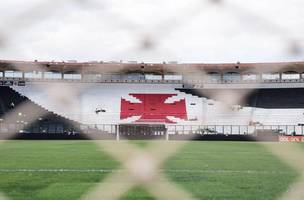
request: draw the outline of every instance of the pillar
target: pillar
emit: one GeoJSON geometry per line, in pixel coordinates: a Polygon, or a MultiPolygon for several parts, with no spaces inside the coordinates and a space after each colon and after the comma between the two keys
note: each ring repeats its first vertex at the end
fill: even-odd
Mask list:
{"type": "Polygon", "coordinates": [[[115,125],[116,135],[116,140],[119,141],[120,139],[119,126],[120,125],[115,125]]]}

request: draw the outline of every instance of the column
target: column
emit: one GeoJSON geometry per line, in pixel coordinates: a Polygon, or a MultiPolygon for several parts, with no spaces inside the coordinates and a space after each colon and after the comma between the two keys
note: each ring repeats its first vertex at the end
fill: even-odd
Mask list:
{"type": "Polygon", "coordinates": [[[116,140],[119,141],[120,139],[119,126],[120,125],[115,125],[116,133],[116,140]]]}

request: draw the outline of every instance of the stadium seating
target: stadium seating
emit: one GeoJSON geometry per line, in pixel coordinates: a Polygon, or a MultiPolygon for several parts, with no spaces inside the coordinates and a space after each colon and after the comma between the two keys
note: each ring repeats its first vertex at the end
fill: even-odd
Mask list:
{"type": "Polygon", "coordinates": [[[28,132],[45,133],[62,133],[70,131],[77,131],[77,123],[71,121],[47,110],[30,101],[27,97],[23,96],[16,92],[12,89],[8,87],[0,87],[0,108],[1,128],[0,132],[8,132],[13,133],[17,132],[24,133],[28,132]],[[19,113],[14,113],[14,115],[10,115],[10,119],[8,120],[5,115],[11,111],[16,108],[18,108],[19,113]],[[26,104],[26,108],[22,107],[25,102],[26,104]]]}
{"type": "MultiPolygon", "coordinates": [[[[73,83],[74,88],[88,87],[78,94],[76,98],[69,98],[69,105],[60,105],[60,102],[52,100],[52,98],[47,92],[43,91],[43,88],[48,88],[47,84],[42,83],[38,85],[33,84],[21,87],[16,86],[12,88],[22,95],[29,97],[34,102],[46,109],[69,119],[77,121],[83,124],[106,124],[127,123],[136,122],[140,117],[138,113],[121,113],[121,104],[126,105],[138,104],[142,103],[143,115],[153,116],[154,119],[143,120],[146,122],[160,123],[165,121],[170,122],[197,123],[201,115],[202,102],[200,98],[189,95],[176,91],[174,87],[179,87],[182,85],[158,84],[104,84],[92,87],[90,87],[84,83],[73,83]],[[183,104],[187,109],[187,116],[185,116],[185,111],[173,113],[168,110],[176,109],[173,107],[182,107],[183,104]],[[152,94],[147,102],[143,102],[132,94],[145,95],[152,94]],[[159,96],[167,94],[168,96],[160,102],[159,96]],[[153,114],[153,112],[158,112],[163,111],[163,116],[153,114]],[[102,110],[105,112],[94,112],[97,110],[102,110]],[[151,107],[150,104],[152,104],[155,100],[155,105],[151,107]],[[188,122],[188,119],[196,120],[188,122]],[[161,105],[166,106],[165,110],[161,105]],[[183,99],[187,99],[184,103],[183,99]],[[154,111],[150,109],[155,109],[154,111]]],[[[63,83],[57,88],[61,88],[67,85],[63,83]]]]}
{"type": "MultiPolygon", "coordinates": [[[[300,95],[304,93],[304,88],[279,88],[275,89],[258,89],[254,90],[242,89],[235,89],[236,93],[243,93],[247,94],[245,97],[244,101],[240,102],[241,106],[255,107],[259,108],[276,109],[288,108],[293,109],[304,108],[304,99],[302,95],[300,95]]],[[[222,93],[224,90],[220,89],[215,90],[207,89],[178,89],[179,91],[196,96],[211,99],[218,93],[222,93]]]]}
{"type": "Polygon", "coordinates": [[[285,124],[294,125],[302,122],[303,109],[284,109],[303,105],[300,94],[304,91],[296,89],[295,92],[287,89],[282,89],[262,90],[253,92],[243,91],[248,93],[247,97],[241,103],[241,107],[228,106],[221,102],[212,99],[212,91],[204,90],[196,90],[176,89],[182,88],[182,84],[131,84],[111,83],[94,85],[93,87],[88,83],[57,83],[56,88],[82,88],[83,90],[78,92],[74,98],[68,91],[56,97],[56,89],[55,92],[55,97],[49,94],[45,89],[50,87],[48,83],[32,83],[25,86],[13,86],[12,88],[20,94],[27,97],[41,107],[62,117],[84,124],[118,124],[141,123],[175,123],[183,125],[195,125],[199,124],[222,125],[247,125],[253,122],[268,125],[278,125],[285,124]],[[280,109],[276,109],[280,105],[285,105],[280,109]]]}
{"type": "MultiPolygon", "coordinates": [[[[234,111],[229,111],[225,113],[225,109],[221,108],[218,104],[219,102],[214,102],[213,110],[208,109],[208,120],[207,124],[217,124],[220,122],[224,122],[223,125],[233,124],[236,122],[239,124],[247,124],[250,122],[258,122],[262,124],[269,125],[297,125],[303,121],[304,105],[304,99],[302,95],[304,93],[304,89],[300,88],[286,89],[279,88],[277,89],[261,89],[252,91],[244,90],[239,90],[240,94],[242,92],[247,95],[241,103],[242,108],[236,112],[234,111]]],[[[215,92],[219,93],[223,91],[219,90],[215,90],[203,89],[199,90],[195,89],[178,89],[179,91],[196,96],[203,98],[207,98],[211,99],[216,96],[215,92]]]]}

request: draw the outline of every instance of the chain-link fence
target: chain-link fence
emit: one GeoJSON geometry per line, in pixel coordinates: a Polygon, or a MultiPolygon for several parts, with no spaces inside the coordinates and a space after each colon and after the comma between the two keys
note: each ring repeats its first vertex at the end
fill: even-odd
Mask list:
{"type": "MultiPolygon", "coordinates": [[[[0,51],[1,59],[43,60],[56,61],[78,59],[88,61],[97,59],[154,62],[171,61],[196,62],[265,61],[299,60],[303,58],[303,22],[302,10],[304,4],[301,0],[285,1],[249,2],[221,0],[159,1],[106,1],[88,0],[42,1],[22,1],[0,2],[1,23],[0,32],[0,51]]],[[[155,142],[143,150],[126,141],[116,142],[104,143],[96,142],[101,148],[123,164],[125,170],[115,171],[96,187],[85,199],[119,199],[122,195],[135,186],[141,185],[151,193],[156,199],[194,199],[193,195],[171,182],[160,170],[162,163],[188,142],[173,143],[162,141],[155,142]]],[[[281,199],[303,199],[303,157],[300,150],[296,145],[288,144],[261,143],[284,162],[299,172],[301,177],[281,199]]],[[[39,88],[50,100],[67,112],[81,106],[72,100],[89,88],[94,87],[99,83],[93,83],[77,88],[64,84],[50,82],[39,88]]],[[[24,103],[5,114],[4,120],[9,121],[20,113],[28,113],[26,121],[30,124],[46,114],[46,110],[30,110],[29,103],[24,103]]],[[[238,94],[222,93],[211,97],[211,99],[227,100],[231,103],[238,104],[243,101],[251,90],[247,92],[238,94]]],[[[181,74],[188,73],[185,69],[176,68],[172,73],[181,74]]],[[[235,112],[225,108],[222,112],[232,117],[235,112]]],[[[194,74],[204,76],[207,72],[198,68],[194,74]]],[[[38,70],[44,72],[49,70],[42,64],[38,70]]],[[[22,71],[22,65],[13,65],[16,70],[22,71]]],[[[90,133],[85,135],[90,138],[90,133]]]]}

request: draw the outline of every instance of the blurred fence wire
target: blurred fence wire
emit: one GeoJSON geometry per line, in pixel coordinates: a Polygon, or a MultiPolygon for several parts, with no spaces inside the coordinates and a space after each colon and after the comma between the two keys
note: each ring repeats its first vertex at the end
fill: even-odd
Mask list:
{"type": "MultiPolygon", "coordinates": [[[[114,41],[108,41],[107,50],[112,53],[112,58],[126,58],[133,56],[131,52],[139,53],[138,59],[146,59],[140,57],[141,53],[148,54],[146,58],[156,58],[155,51],[160,49],[160,54],[173,54],[172,58],[182,59],[179,52],[184,53],[178,46],[190,48],[208,54],[209,50],[217,54],[218,49],[227,49],[232,44],[241,48],[249,41],[256,40],[258,44],[264,40],[265,44],[274,39],[278,47],[287,57],[298,56],[303,56],[303,32],[301,16],[296,15],[303,3],[295,0],[287,3],[276,1],[264,3],[255,3],[251,1],[246,3],[236,0],[206,0],[174,1],[170,0],[153,2],[133,0],[122,2],[115,0],[105,0],[101,1],[93,0],[66,0],[62,1],[32,0],[26,3],[15,0],[7,9],[12,9],[12,13],[0,18],[0,33],[2,44],[18,38],[24,39],[23,34],[37,31],[55,33],[52,29],[47,29],[47,25],[43,27],[48,30],[40,30],[39,24],[56,23],[55,28],[65,29],[79,23],[78,31],[83,31],[80,25],[86,25],[86,20],[92,19],[89,26],[101,35],[114,35],[110,39],[115,40],[116,34],[123,34],[130,40],[128,45],[121,44],[119,51],[115,50],[117,44],[113,45],[114,41]],[[203,48],[210,48],[209,42],[214,38],[213,50],[203,48]],[[168,41],[176,44],[168,47],[168,41]],[[154,50],[150,54],[144,50],[154,50]],[[24,6],[28,9],[20,9],[24,6]],[[222,40],[219,44],[217,40],[222,40]]],[[[49,35],[40,35],[46,40],[44,44],[48,44],[47,42],[49,35]]],[[[263,47],[262,43],[256,45],[255,51],[263,47]]],[[[3,3],[2,9],[6,9],[6,3],[3,3]]],[[[273,53],[278,49],[268,49],[273,53]]],[[[82,44],[82,41],[78,41],[74,45],[78,44],[82,44]]],[[[57,43],[65,44],[62,40],[57,43]]],[[[230,50],[235,52],[237,47],[230,50]]],[[[70,39],[66,35],[63,39],[70,39]]],[[[88,29],[88,38],[91,34],[88,29]]]]}
{"type": "MultiPolygon", "coordinates": [[[[295,56],[303,57],[303,26],[303,18],[299,17],[299,23],[290,28],[291,18],[281,23],[269,15],[258,12],[262,3],[256,3],[257,7],[252,10],[245,6],[241,1],[223,0],[159,1],[128,0],[123,2],[116,0],[104,0],[100,1],[94,0],[32,0],[26,2],[27,9],[19,8],[25,3],[17,0],[12,3],[9,9],[17,9],[11,14],[1,17],[0,26],[0,53],[5,52],[9,47],[10,42],[19,37],[39,24],[48,23],[49,18],[58,18],[58,14],[63,18],[71,12],[79,12],[79,15],[88,15],[92,14],[92,18],[98,18],[104,26],[96,25],[102,35],[106,31],[108,35],[116,31],[125,33],[133,39],[130,45],[118,50],[110,45],[103,47],[111,49],[111,57],[116,58],[122,55],[123,58],[129,58],[131,52],[138,54],[138,61],[145,60],[140,55],[147,55],[148,59],[160,56],[160,51],[163,57],[168,55],[179,58],[177,48],[183,43],[187,43],[196,50],[200,50],[195,43],[203,43],[199,41],[190,41],[192,36],[186,31],[190,28],[194,35],[200,35],[201,40],[206,43],[204,36],[208,31],[221,35],[223,40],[218,48],[233,49],[229,40],[244,29],[248,31],[246,37],[241,34],[238,38],[242,44],[244,38],[249,41],[251,36],[262,34],[275,35],[279,38],[278,42],[284,43],[277,45],[286,49],[281,50],[286,53],[286,57],[295,56]],[[219,26],[211,31],[205,24],[200,24],[200,20],[207,18],[211,28],[224,18],[216,19],[212,17],[223,14],[231,16],[226,20],[234,19],[235,21],[222,21],[223,31],[219,26]],[[178,35],[187,34],[187,41],[180,41],[178,35]],[[167,46],[166,40],[172,40],[176,45],[172,47],[167,46]],[[232,32],[226,31],[226,24],[231,25],[232,32]],[[219,30],[218,34],[213,30],[219,30]]],[[[118,199],[135,185],[143,185],[156,199],[195,199],[192,195],[168,180],[159,170],[163,162],[182,147],[186,142],[177,143],[163,142],[155,142],[144,151],[126,142],[105,143],[95,142],[105,151],[122,163],[127,172],[120,172],[114,173],[105,179],[89,194],[85,195],[84,199],[118,199]],[[121,184],[113,184],[113,179],[115,183],[122,179],[121,184]],[[126,158],[125,153],[130,154],[126,158]]],[[[292,190],[283,195],[281,199],[303,199],[303,193],[304,177],[303,160],[299,148],[292,144],[283,144],[261,143],[267,147],[273,154],[302,174],[297,183],[292,186],[292,190]]],[[[58,85],[50,83],[48,88],[41,88],[59,105],[65,107],[71,106],[70,99],[76,98],[77,94],[88,88],[62,88],[58,89],[58,85]]],[[[222,97],[214,97],[214,99],[229,99],[236,104],[244,99],[247,94],[222,94],[222,97]]],[[[27,110],[29,107],[26,102],[3,117],[7,119],[27,110]]],[[[34,122],[37,118],[47,113],[28,111],[31,115],[29,123],[34,122]]],[[[209,51],[215,52],[218,44],[215,40],[213,49],[201,49],[202,53],[209,51]]],[[[303,2],[294,0],[287,3],[303,6],[303,2]]],[[[272,0],[273,7],[283,4],[272,0]]],[[[6,2],[0,2],[2,9],[6,6],[6,2]]],[[[20,66],[16,66],[16,70],[21,70],[20,66]]],[[[283,10],[288,13],[288,6],[283,10]]],[[[196,72],[203,75],[204,71],[196,72]]],[[[1,60],[5,58],[0,54],[1,60]]],[[[90,87],[97,86],[93,83],[90,87]]],[[[209,32],[207,40],[210,40],[209,32]]],[[[0,196],[1,200],[6,198],[0,196]]]]}

